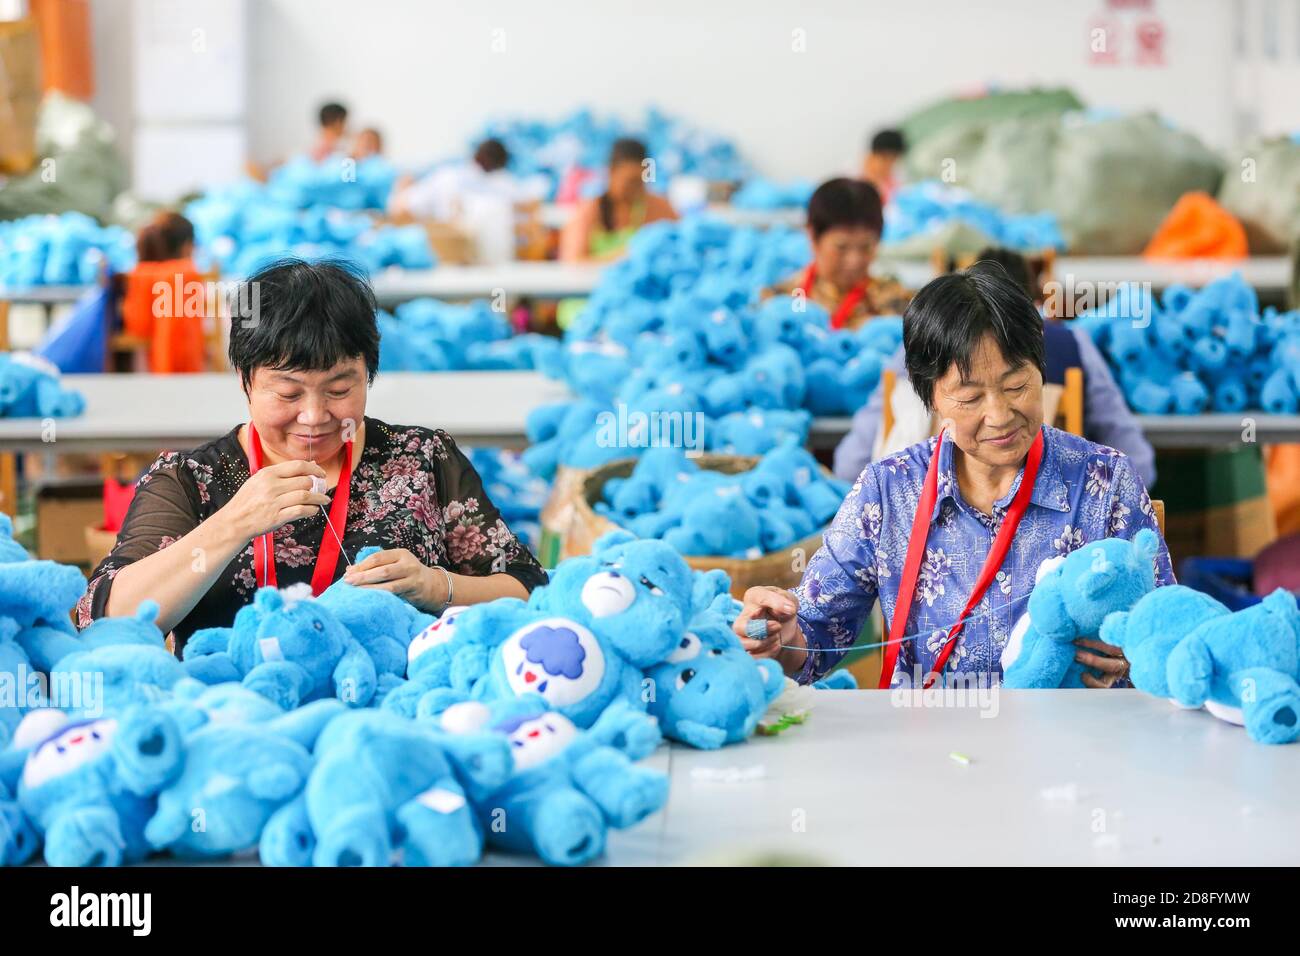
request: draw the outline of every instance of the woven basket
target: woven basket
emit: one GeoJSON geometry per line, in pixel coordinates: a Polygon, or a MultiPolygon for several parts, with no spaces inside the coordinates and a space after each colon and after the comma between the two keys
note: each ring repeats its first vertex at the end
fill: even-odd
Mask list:
{"type": "MultiPolygon", "coordinates": [[[[819,531],[781,550],[752,559],[742,559],[719,556],[683,556],[689,566],[702,571],[721,569],[730,577],[732,594],[740,598],[749,587],[767,585],[789,589],[798,584],[809,560],[822,543],[822,535],[819,531]]],[[[594,511],[593,505],[602,499],[606,481],[630,476],[638,459],[623,459],[589,471],[575,494],[571,509],[572,517],[562,550],[562,557],[571,557],[590,553],[595,541],[607,532],[620,526],[594,511]]],[[[702,468],[733,475],[750,470],[759,462],[759,457],[716,454],[702,454],[694,460],[702,468]]]]}

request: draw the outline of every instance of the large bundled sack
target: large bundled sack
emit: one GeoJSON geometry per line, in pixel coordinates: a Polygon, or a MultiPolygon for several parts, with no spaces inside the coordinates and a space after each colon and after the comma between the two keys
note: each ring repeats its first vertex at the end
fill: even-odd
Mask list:
{"type": "Polygon", "coordinates": [[[985,126],[1007,119],[1043,115],[1058,116],[1068,111],[1083,109],[1083,103],[1067,88],[997,92],[977,97],[956,97],[942,100],[918,111],[905,118],[900,125],[910,147],[916,147],[931,137],[957,126],[977,124],[985,126]]]}
{"type": "Polygon", "coordinates": [[[104,221],[110,217],[114,198],[125,188],[127,177],[125,164],[117,148],[116,135],[112,127],[97,117],[89,106],[52,91],[43,99],[37,121],[36,149],[40,158],[52,160],[57,174],[51,178],[41,162],[26,175],[10,178],[0,192],[0,219],[12,219],[38,213],[59,213],[76,210],[104,221]]]}
{"type": "Polygon", "coordinates": [[[1224,177],[1218,196],[1219,202],[1241,222],[1246,231],[1250,251],[1254,254],[1278,253],[1286,249],[1300,233],[1300,140],[1291,136],[1254,141],[1244,147],[1224,177]],[[1242,165],[1247,160],[1253,161],[1251,166],[1242,165]]]}
{"type": "Polygon", "coordinates": [[[1130,116],[1063,123],[1055,150],[1052,198],[1048,208],[1057,214],[1074,253],[1127,255],[1140,253],[1163,219],[1184,193],[1196,191],[1215,193],[1223,173],[1222,161],[1192,135],[1172,128],[1150,113],[1130,116]]]}

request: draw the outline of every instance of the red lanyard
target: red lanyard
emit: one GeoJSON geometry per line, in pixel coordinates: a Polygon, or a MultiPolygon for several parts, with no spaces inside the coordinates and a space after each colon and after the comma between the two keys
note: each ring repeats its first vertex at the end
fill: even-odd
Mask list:
{"type": "MultiPolygon", "coordinates": [[[[938,465],[944,434],[941,430],[928,468],[914,520],[885,652],[879,688],[889,689],[910,612],[919,571],[937,498],[938,465]]],[[[974,606],[979,602],[1004,561],[1017,527],[1029,504],[1042,456],[1043,437],[1041,427],[1029,451],[1020,485],[1004,517],[1000,528],[961,615],[949,631],[947,639],[923,685],[927,689],[942,671],[957,641],[957,636],[974,606]]]]}
{"type": "MultiPolygon", "coordinates": [[[[854,285],[842,299],[832,316],[831,325],[832,329],[840,329],[845,325],[855,309],[865,296],[867,287],[867,279],[854,285]]],[[[805,298],[810,298],[816,279],[816,264],[809,265],[800,289],[805,298]]]]}
{"type": "MultiPolygon", "coordinates": [[[[351,463],[353,443],[349,441],[344,444],[344,458],[328,517],[329,525],[335,530],[330,534],[328,528],[323,530],[321,543],[311,581],[313,596],[319,596],[333,581],[341,548],[341,541],[345,529],[350,493],[351,463]]],[[[274,532],[267,532],[254,539],[255,579],[258,587],[277,586],[274,556],[274,532]]],[[[250,474],[255,474],[262,466],[263,453],[259,436],[254,425],[250,421],[248,428],[250,451],[250,474]]]]}

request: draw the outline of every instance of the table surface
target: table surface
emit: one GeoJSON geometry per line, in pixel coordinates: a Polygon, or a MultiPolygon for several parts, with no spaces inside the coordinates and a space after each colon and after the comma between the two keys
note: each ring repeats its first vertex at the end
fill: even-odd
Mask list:
{"type": "Polygon", "coordinates": [[[490,265],[445,265],[426,270],[388,270],[371,277],[377,300],[383,305],[423,296],[446,298],[489,298],[500,293],[508,298],[530,297],[551,299],[587,295],[597,286],[604,265],[525,261],[490,265]]]}
{"type": "MultiPolygon", "coordinates": [[[[1203,711],[1191,712],[1133,690],[994,691],[984,706],[900,707],[888,691],[835,691],[820,693],[808,721],[781,734],[710,752],[673,745],[650,758],[672,775],[669,803],[637,828],[612,834],[605,862],[616,865],[661,865],[688,862],[739,862],[774,853],[834,864],[897,865],[1029,864],[1050,865],[1275,865],[1300,863],[1300,819],[1293,796],[1300,784],[1300,745],[1266,747],[1203,711]],[[763,776],[743,782],[702,781],[696,773],[756,770],[763,776]],[[952,751],[969,756],[969,765],[951,759],[952,751]]],[[[488,863],[515,862],[512,857],[489,853],[488,863]]]]}
{"type": "MultiPolygon", "coordinates": [[[[42,442],[42,419],[24,418],[0,419],[0,448],[40,451],[147,450],[160,447],[190,448],[226,433],[248,417],[247,406],[235,373],[207,373],[190,375],[111,374],[66,375],[62,383],[85,394],[86,414],[54,421],[54,443],[42,442]]],[[[460,372],[438,373],[386,372],[377,376],[367,402],[367,414],[389,423],[443,428],[464,444],[523,445],[526,413],[539,405],[569,399],[568,387],[532,372],[460,372]]]]}

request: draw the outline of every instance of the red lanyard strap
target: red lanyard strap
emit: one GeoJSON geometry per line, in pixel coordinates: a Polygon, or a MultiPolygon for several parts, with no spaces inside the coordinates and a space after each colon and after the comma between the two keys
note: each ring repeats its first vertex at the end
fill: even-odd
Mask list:
{"type": "MultiPolygon", "coordinates": [[[[831,319],[831,328],[836,329],[843,328],[855,309],[865,296],[867,288],[867,281],[863,280],[853,286],[847,294],[842,298],[831,319]]],[[[799,288],[805,299],[810,298],[816,279],[816,263],[809,265],[802,284],[799,288]]]]}
{"type": "MultiPolygon", "coordinates": [[[[344,444],[343,461],[327,520],[334,533],[323,535],[311,581],[313,596],[319,596],[333,581],[341,548],[341,541],[345,530],[350,492],[351,465],[353,442],[349,441],[344,444]]],[[[255,580],[258,587],[278,586],[274,558],[274,532],[267,532],[254,539],[254,560],[255,580]]],[[[250,451],[250,476],[262,468],[263,454],[260,438],[254,425],[250,421],[248,428],[250,451]]]]}
{"type": "MultiPolygon", "coordinates": [[[[938,463],[945,434],[941,431],[933,451],[914,518],[884,658],[879,684],[881,690],[890,686],[910,613],[920,566],[923,559],[931,520],[937,499],[938,463]]],[[[959,617],[949,630],[947,638],[922,686],[928,689],[942,671],[957,641],[957,637],[972,609],[979,603],[1004,561],[1021,518],[1027,510],[1042,458],[1043,437],[1041,427],[1029,451],[1020,485],[1004,517],[1000,528],[969,597],[959,617]]]]}

